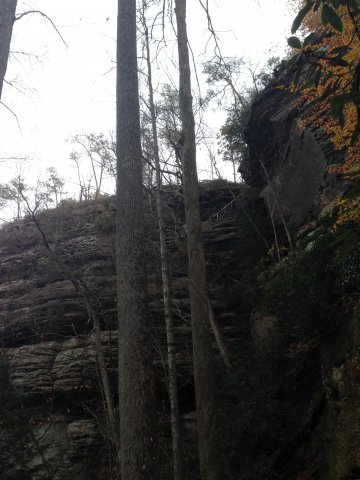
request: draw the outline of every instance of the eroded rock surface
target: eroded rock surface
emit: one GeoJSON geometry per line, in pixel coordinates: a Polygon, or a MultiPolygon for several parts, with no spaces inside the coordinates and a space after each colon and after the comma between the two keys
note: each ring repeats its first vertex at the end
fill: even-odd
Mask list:
{"type": "MultiPolygon", "coordinates": [[[[77,292],[71,280],[44,247],[42,236],[30,219],[2,227],[0,234],[0,350],[12,387],[21,400],[32,429],[29,444],[29,456],[26,463],[31,480],[60,479],[67,475],[76,480],[101,478],[108,467],[107,445],[109,434],[104,427],[105,423],[93,329],[82,298],[77,292]]],[[[117,337],[115,269],[113,240],[114,228],[114,205],[109,199],[103,204],[92,202],[82,205],[61,208],[40,214],[38,220],[55,254],[70,272],[87,285],[100,318],[104,353],[114,397],[117,389],[117,337]]],[[[188,287],[186,273],[186,250],[182,203],[169,195],[168,241],[171,254],[180,392],[182,413],[194,412],[194,403],[188,287]]],[[[237,205],[227,206],[239,192],[239,187],[233,186],[231,191],[227,186],[211,192],[204,188],[202,199],[205,239],[208,244],[208,268],[220,274],[221,266],[235,255],[240,228],[236,218],[237,205]]],[[[154,349],[154,363],[157,374],[159,412],[165,422],[164,429],[168,428],[166,384],[166,338],[162,310],[162,296],[156,218],[149,212],[146,219],[147,237],[148,288],[151,310],[151,325],[154,349]]],[[[219,285],[214,278],[210,282],[213,308],[229,340],[235,338],[239,330],[237,308],[230,304],[226,281],[219,285]]]]}
{"type": "Polygon", "coordinates": [[[285,76],[274,81],[261,93],[256,98],[251,108],[250,118],[245,131],[245,138],[249,148],[249,157],[243,161],[240,170],[245,181],[260,192],[260,195],[266,199],[274,213],[276,219],[280,218],[280,210],[291,228],[295,229],[318,216],[324,205],[348,189],[347,182],[336,179],[326,171],[328,167],[342,160],[342,153],[334,150],[324,133],[317,128],[303,126],[302,117],[307,110],[298,98],[282,88],[289,81],[285,76]]]}

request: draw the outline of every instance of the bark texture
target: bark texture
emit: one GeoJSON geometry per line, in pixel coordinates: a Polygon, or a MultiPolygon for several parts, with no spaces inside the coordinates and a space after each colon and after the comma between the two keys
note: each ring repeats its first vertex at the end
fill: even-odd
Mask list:
{"type": "Polygon", "coordinates": [[[17,0],[0,0],[0,99],[1,101],[3,84],[7,68],[13,26],[15,19],[15,13],[17,4],[17,0]]]}
{"type": "Polygon", "coordinates": [[[198,430],[201,480],[218,480],[224,478],[218,436],[217,410],[216,406],[213,361],[213,354],[211,343],[205,261],[199,205],[199,196],[196,159],[195,124],[192,103],[190,66],[186,22],[186,0],[176,0],[175,5],[179,62],[179,101],[183,132],[182,167],[186,216],[189,272],[189,283],[193,341],[193,351],[194,373],[197,408],[197,422],[198,430]]]}
{"type": "Polygon", "coordinates": [[[121,480],[157,480],[155,453],[155,397],[152,370],[152,361],[146,288],[144,253],[144,236],[142,171],[137,66],[136,33],[136,0],[118,0],[117,91],[117,226],[116,240],[117,256],[117,290],[119,333],[119,405],[120,427],[121,469],[121,480]]]}

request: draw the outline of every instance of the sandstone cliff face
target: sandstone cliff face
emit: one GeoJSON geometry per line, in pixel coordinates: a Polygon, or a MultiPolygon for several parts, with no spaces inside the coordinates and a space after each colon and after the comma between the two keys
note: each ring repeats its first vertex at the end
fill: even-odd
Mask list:
{"type": "MultiPolygon", "coordinates": [[[[28,440],[33,458],[27,461],[27,466],[32,478],[59,478],[67,470],[74,472],[81,478],[86,478],[90,471],[82,458],[79,463],[79,454],[83,451],[86,457],[98,443],[99,432],[94,433],[101,410],[94,407],[94,401],[99,397],[97,372],[92,329],[81,298],[77,294],[71,282],[50,259],[42,242],[41,236],[33,222],[27,220],[4,227],[1,231],[1,278],[0,295],[2,360],[6,365],[12,386],[21,399],[32,429],[32,435],[28,440]]],[[[111,329],[114,324],[114,297],[111,237],[97,233],[95,222],[106,210],[101,206],[88,205],[88,208],[74,209],[73,214],[67,209],[40,215],[40,221],[51,243],[61,245],[59,254],[75,273],[91,279],[91,286],[96,296],[98,288],[103,288],[101,299],[101,313],[104,320],[104,328],[111,329]]],[[[104,333],[105,339],[107,354],[111,357],[111,349],[108,334],[104,333]]],[[[21,466],[21,461],[10,466],[16,472],[21,466]]]]}
{"type": "MultiPolygon", "coordinates": [[[[327,174],[327,166],[341,161],[341,155],[332,150],[321,131],[300,128],[297,121],[302,113],[298,100],[272,84],[255,100],[246,134],[251,154],[241,167],[247,185],[226,185],[201,188],[201,205],[211,303],[223,331],[232,358],[232,369],[227,373],[219,357],[218,380],[226,466],[232,480],[295,480],[355,478],[360,464],[360,443],[357,419],[360,406],[359,377],[360,368],[359,311],[354,309],[360,294],[360,253],[359,248],[340,264],[335,263],[331,233],[318,220],[324,204],[347,189],[348,185],[327,174]],[[284,215],[293,235],[311,222],[312,231],[299,237],[294,253],[282,252],[282,262],[267,253],[274,241],[272,225],[266,208],[273,212],[278,232],[282,229],[280,215],[284,215]]],[[[41,236],[33,222],[27,219],[1,228],[0,234],[0,388],[0,464],[7,473],[6,479],[39,480],[98,480],[111,478],[113,460],[105,423],[93,329],[82,298],[77,293],[70,279],[47,254],[41,236]]],[[[51,244],[65,266],[87,284],[101,321],[102,342],[114,397],[117,389],[117,349],[114,248],[114,204],[110,198],[101,202],[67,206],[39,215],[39,221],[51,244]]],[[[191,323],[186,273],[186,230],[181,191],[167,191],[167,234],[171,257],[180,389],[180,406],[186,432],[193,431],[195,420],[194,392],[191,363],[191,323]]],[[[165,441],[169,433],[169,410],[166,389],[166,353],[157,226],[153,210],[149,207],[146,217],[148,284],[157,386],[158,411],[165,441]]],[[[188,454],[188,479],[198,478],[191,468],[196,446],[188,454]]]]}
{"type": "MultiPolygon", "coordinates": [[[[289,225],[295,229],[307,222],[315,219],[323,208],[325,204],[344,192],[348,187],[347,182],[342,182],[327,173],[327,167],[343,160],[341,153],[335,152],[325,134],[316,128],[306,128],[302,126],[300,121],[306,112],[306,106],[297,97],[281,87],[289,81],[281,77],[274,81],[261,93],[257,96],[251,108],[250,118],[245,130],[245,139],[249,147],[249,157],[241,164],[241,172],[243,177],[248,184],[260,191],[260,195],[269,201],[271,207],[277,202],[289,225]]],[[[279,218],[279,207],[275,204],[275,215],[279,218]]]]}
{"type": "MultiPolygon", "coordinates": [[[[333,236],[327,227],[323,214],[329,211],[328,204],[349,189],[350,184],[328,173],[328,166],[344,162],[344,153],[333,149],[324,132],[312,126],[305,128],[300,121],[307,110],[297,97],[278,87],[287,80],[281,77],[268,86],[254,101],[245,134],[250,153],[241,166],[242,177],[262,196],[273,216],[279,232],[283,228],[282,214],[297,244],[294,252],[284,258],[282,263],[258,277],[263,291],[253,312],[251,321],[253,338],[264,361],[261,365],[272,377],[271,383],[275,390],[270,397],[284,417],[272,425],[281,425],[279,437],[286,432],[286,438],[279,441],[279,447],[272,455],[270,471],[262,478],[326,479],[359,478],[360,453],[359,426],[354,424],[354,418],[358,418],[360,399],[358,386],[360,345],[359,340],[360,246],[354,248],[344,260],[337,262],[333,236]]],[[[271,437],[271,432],[265,428],[266,434],[271,437]]]]}
{"type": "MultiPolygon", "coordinates": [[[[32,431],[28,439],[30,454],[25,463],[29,478],[34,479],[62,478],[68,475],[75,480],[98,478],[106,474],[109,461],[104,427],[102,403],[92,327],[83,301],[66,275],[51,258],[44,247],[41,235],[31,219],[4,226],[0,232],[0,341],[2,362],[6,367],[13,390],[19,397],[32,431]]],[[[114,250],[112,239],[114,231],[114,207],[111,199],[101,203],[91,203],[62,208],[39,215],[39,222],[54,250],[68,268],[86,283],[96,304],[101,321],[103,347],[115,398],[117,389],[116,358],[117,343],[114,250]]],[[[194,398],[191,363],[191,344],[189,306],[186,273],[186,254],[182,204],[170,193],[169,198],[168,240],[171,253],[180,391],[182,414],[194,411],[194,398]]],[[[236,253],[236,245],[241,232],[236,216],[238,207],[235,203],[227,206],[239,192],[239,187],[235,186],[231,190],[227,188],[203,192],[202,199],[205,236],[208,252],[208,267],[219,275],[226,270],[226,264],[236,253]]],[[[152,212],[147,213],[147,258],[150,301],[155,363],[157,374],[159,414],[165,419],[164,429],[168,428],[168,405],[164,367],[166,357],[165,330],[162,311],[162,297],[156,220],[152,212]]],[[[220,283],[210,277],[210,290],[214,310],[230,342],[240,334],[247,335],[247,324],[243,327],[239,321],[239,310],[226,290],[229,280],[220,283]]],[[[24,474],[20,460],[7,467],[12,471],[24,474]]]]}

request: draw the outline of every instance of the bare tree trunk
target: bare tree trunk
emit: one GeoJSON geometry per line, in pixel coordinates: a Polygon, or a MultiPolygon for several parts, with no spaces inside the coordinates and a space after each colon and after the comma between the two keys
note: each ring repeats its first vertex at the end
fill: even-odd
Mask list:
{"type": "Polygon", "coordinates": [[[232,162],[233,164],[233,175],[234,183],[236,183],[236,167],[234,159],[232,162]]]}
{"type": "Polygon", "coordinates": [[[92,321],[94,329],[95,345],[99,368],[101,381],[106,404],[105,410],[108,416],[108,422],[110,431],[111,439],[116,447],[119,448],[119,442],[115,418],[115,412],[113,402],[113,397],[108,372],[106,366],[105,356],[103,350],[102,338],[100,326],[100,320],[96,311],[91,304],[89,300],[89,292],[82,292],[82,295],[85,300],[86,306],[89,316],[92,321]]]}
{"type": "Polygon", "coordinates": [[[136,27],[136,0],[118,0],[117,63],[117,226],[116,238],[117,278],[117,292],[119,331],[119,404],[121,460],[121,480],[158,480],[155,443],[156,436],[155,397],[147,299],[145,270],[142,171],[137,66],[136,27]]]}
{"type": "Polygon", "coordinates": [[[279,264],[281,262],[281,258],[280,253],[278,240],[275,222],[273,213],[274,211],[274,206],[271,208],[269,200],[267,197],[265,197],[268,208],[269,213],[273,229],[276,252],[279,264]]]}
{"type": "Polygon", "coordinates": [[[144,11],[146,6],[143,3],[143,13],[142,18],[145,36],[146,55],[148,79],[149,99],[149,104],[151,120],[153,143],[157,187],[156,192],[156,197],[159,229],[161,262],[164,307],[167,341],[169,389],[169,395],[171,412],[171,424],[173,451],[173,472],[174,480],[183,480],[183,455],[181,433],[181,426],[179,408],[177,374],[175,344],[174,325],[172,308],[171,283],[170,276],[169,259],[166,242],[165,224],[164,215],[164,207],[162,193],[162,186],[160,161],[157,129],[153,87],[149,32],[147,25],[144,11]]]}
{"type": "Polygon", "coordinates": [[[7,68],[13,26],[15,19],[15,15],[17,3],[17,0],[0,0],[0,100],[1,100],[3,84],[7,68]]]}
{"type": "Polygon", "coordinates": [[[192,105],[191,80],[186,21],[186,0],[175,0],[175,8],[177,27],[177,36],[179,60],[179,99],[183,133],[182,163],[187,231],[190,299],[192,323],[194,373],[197,408],[197,423],[199,442],[201,480],[218,480],[224,478],[218,428],[217,410],[216,405],[213,360],[213,354],[211,343],[204,248],[203,250],[201,222],[199,208],[199,196],[196,163],[195,125],[192,105]]]}
{"type": "Polygon", "coordinates": [[[269,189],[273,196],[274,202],[278,210],[287,238],[289,244],[290,250],[294,250],[294,247],[291,235],[286,221],[284,216],[280,205],[274,188],[269,177],[268,172],[262,159],[259,159],[260,164],[264,172],[267,182],[269,189]]]}
{"type": "Polygon", "coordinates": [[[213,310],[210,301],[208,299],[209,319],[210,325],[213,333],[220,352],[222,358],[227,368],[231,367],[229,356],[225,342],[225,340],[213,310]]]}

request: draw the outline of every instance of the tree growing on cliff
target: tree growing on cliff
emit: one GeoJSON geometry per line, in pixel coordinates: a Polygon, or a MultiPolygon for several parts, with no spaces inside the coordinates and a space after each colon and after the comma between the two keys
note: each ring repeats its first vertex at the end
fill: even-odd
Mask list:
{"type": "Polygon", "coordinates": [[[186,216],[189,280],[190,300],[192,325],[194,374],[197,409],[197,423],[199,446],[201,479],[206,480],[219,480],[224,478],[220,445],[213,370],[213,354],[211,343],[209,316],[209,305],[206,281],[206,272],[199,204],[199,196],[196,160],[195,124],[192,104],[191,79],[186,20],[186,0],[175,0],[175,8],[177,31],[177,39],[179,62],[179,104],[183,132],[181,158],[186,216]]]}
{"type": "Polygon", "coordinates": [[[56,167],[50,167],[46,169],[47,177],[44,181],[39,182],[36,191],[36,201],[39,205],[40,208],[50,208],[51,205],[58,207],[60,202],[62,198],[65,193],[64,189],[65,185],[65,181],[58,173],[56,167]]]}
{"type": "Polygon", "coordinates": [[[210,94],[213,98],[217,99],[227,113],[227,117],[225,123],[220,129],[219,140],[220,138],[220,152],[223,156],[223,159],[232,163],[235,171],[235,167],[239,167],[240,163],[247,156],[247,146],[245,141],[243,132],[249,119],[251,106],[254,99],[266,86],[270,81],[273,76],[273,70],[280,61],[278,57],[271,57],[261,69],[257,73],[257,68],[246,64],[245,60],[234,58],[225,58],[219,53],[215,58],[204,65],[204,72],[207,76],[207,83],[211,88],[216,87],[215,92],[211,90],[210,94]],[[235,78],[240,78],[244,74],[251,77],[251,84],[235,80],[235,78]],[[226,92],[230,91],[230,95],[226,92]]]}
{"type": "Polygon", "coordinates": [[[71,138],[71,143],[75,145],[75,150],[71,152],[70,157],[75,164],[77,170],[80,189],[80,198],[86,196],[97,200],[102,192],[103,184],[107,174],[111,180],[115,179],[116,161],[116,145],[111,138],[106,138],[103,133],[96,134],[94,133],[84,133],[76,135],[71,138]],[[87,177],[86,181],[83,173],[84,168],[80,166],[86,164],[87,177]]]}
{"type": "Polygon", "coordinates": [[[26,207],[26,212],[30,217],[35,225],[40,235],[43,244],[48,253],[49,257],[55,264],[68,281],[70,281],[76,292],[82,300],[94,330],[95,348],[101,388],[104,400],[104,410],[106,421],[106,435],[105,439],[109,441],[111,447],[118,453],[119,447],[119,437],[117,428],[115,411],[110,379],[104,352],[101,328],[101,308],[98,300],[89,287],[85,279],[69,266],[71,263],[67,257],[67,253],[62,250],[61,246],[56,242],[52,245],[45,232],[36,213],[37,209],[43,206],[41,197],[35,196],[35,206],[31,207],[28,199],[23,190],[20,194],[26,207]]]}
{"type": "Polygon", "coordinates": [[[165,149],[168,149],[171,155],[172,161],[171,170],[173,170],[181,182],[181,164],[180,155],[181,147],[180,142],[182,133],[181,130],[181,123],[179,109],[179,94],[176,88],[166,83],[162,88],[160,98],[156,106],[156,109],[158,113],[159,137],[163,142],[165,149]]]}
{"type": "Polygon", "coordinates": [[[136,0],[118,0],[117,61],[117,202],[116,225],[117,293],[119,332],[119,398],[121,475],[123,480],[155,480],[159,478],[156,461],[157,456],[156,447],[155,400],[149,327],[149,317],[146,290],[144,246],[145,239],[144,230],[141,144],[138,83],[136,33],[136,0]]]}
{"type": "Polygon", "coordinates": [[[20,219],[23,213],[22,210],[23,200],[23,196],[28,187],[25,183],[25,178],[20,166],[18,174],[10,181],[9,188],[12,193],[12,197],[11,200],[15,203],[16,207],[16,217],[14,218],[20,219]]]}
{"type": "Polygon", "coordinates": [[[181,433],[181,425],[179,408],[175,340],[170,271],[169,256],[166,240],[164,204],[161,173],[160,151],[159,146],[156,112],[156,108],[154,95],[151,52],[150,47],[150,34],[146,18],[147,1],[143,0],[141,15],[141,20],[144,33],[145,52],[147,68],[147,79],[149,95],[148,106],[149,104],[151,126],[153,155],[155,163],[156,183],[156,200],[159,230],[162,282],[165,321],[166,325],[169,392],[173,454],[173,470],[174,480],[183,480],[183,453],[181,433]]]}

